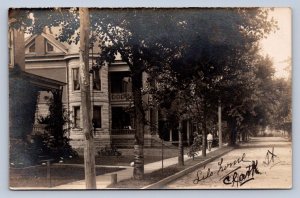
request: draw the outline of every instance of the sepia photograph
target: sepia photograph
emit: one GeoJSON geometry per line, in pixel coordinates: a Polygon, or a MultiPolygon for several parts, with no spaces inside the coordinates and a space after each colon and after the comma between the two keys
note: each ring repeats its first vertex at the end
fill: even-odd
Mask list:
{"type": "Polygon", "coordinates": [[[53,7],[49,8],[12,8],[8,9],[9,131],[9,189],[14,190],[76,190],[165,189],[289,189],[293,187],[292,152],[292,9],[287,7],[244,7],[136,8],[53,7]]]}

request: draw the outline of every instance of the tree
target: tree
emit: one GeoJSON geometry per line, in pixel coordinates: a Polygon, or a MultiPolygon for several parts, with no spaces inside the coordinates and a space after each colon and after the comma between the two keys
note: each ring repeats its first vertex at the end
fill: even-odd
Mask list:
{"type": "Polygon", "coordinates": [[[292,101],[291,94],[291,83],[290,79],[276,79],[274,83],[275,90],[274,91],[277,97],[275,99],[274,109],[274,113],[272,117],[273,128],[277,130],[281,130],[287,132],[290,138],[291,138],[292,126],[292,115],[291,110],[292,106],[291,101],[292,101]]]}
{"type": "MultiPolygon", "coordinates": [[[[171,129],[177,129],[178,133],[178,165],[183,167],[184,163],[183,140],[183,134],[182,123],[184,119],[189,119],[189,115],[187,110],[188,110],[184,103],[185,99],[185,92],[187,85],[182,82],[178,81],[178,80],[170,68],[165,67],[163,72],[160,72],[158,76],[154,74],[152,70],[148,71],[150,75],[150,81],[155,80],[157,86],[153,86],[146,90],[145,91],[153,96],[153,101],[152,101],[155,105],[159,107],[160,111],[164,113],[168,124],[168,131],[164,130],[160,132],[160,136],[165,136],[162,133],[169,131],[171,129]]],[[[154,73],[158,74],[157,72],[154,73]]]]}
{"type": "Polygon", "coordinates": [[[66,135],[69,131],[69,128],[65,128],[64,126],[69,126],[70,122],[69,114],[63,106],[61,98],[62,94],[61,90],[52,90],[52,97],[44,98],[48,100],[47,104],[49,107],[49,114],[44,117],[40,117],[37,119],[40,124],[44,124],[46,133],[33,136],[34,142],[35,150],[39,150],[43,152],[38,155],[48,155],[55,159],[60,159],[59,157],[67,158],[77,156],[77,153],[71,147],[69,143],[70,138],[66,135]]]}
{"type": "Polygon", "coordinates": [[[190,112],[198,112],[196,116],[202,124],[203,148],[203,154],[205,157],[206,129],[206,121],[212,119],[214,113],[209,111],[208,108],[216,107],[219,101],[225,104],[225,113],[227,110],[227,119],[232,129],[231,142],[234,143],[236,128],[244,118],[242,116],[246,102],[251,96],[253,89],[249,89],[255,76],[253,64],[249,55],[259,53],[256,49],[257,43],[260,39],[274,29],[274,22],[266,20],[268,10],[254,9],[217,9],[209,12],[207,11],[186,14],[180,23],[184,24],[180,32],[181,36],[176,43],[181,46],[174,49],[177,49],[169,64],[172,68],[178,79],[190,79],[193,91],[188,91],[189,99],[195,99],[191,104],[187,105],[195,110],[190,112]],[[232,102],[233,94],[237,97],[232,102]],[[229,27],[223,24],[231,24],[229,27]],[[213,36],[210,32],[214,32],[213,36]]]}
{"type": "Polygon", "coordinates": [[[102,51],[100,56],[104,57],[106,61],[113,61],[118,52],[121,56],[123,61],[127,63],[130,68],[132,81],[133,101],[134,109],[135,127],[136,131],[135,138],[135,153],[134,178],[139,179],[143,179],[144,168],[143,151],[145,126],[147,123],[145,119],[145,112],[142,89],[143,85],[142,74],[152,67],[161,67],[164,63],[163,58],[160,53],[168,54],[169,58],[173,51],[167,50],[165,43],[173,42],[177,39],[173,40],[168,39],[172,32],[177,33],[173,30],[177,23],[170,23],[171,15],[160,10],[136,9],[129,10],[128,9],[118,10],[117,14],[111,10],[106,11],[110,14],[101,12],[101,14],[95,10],[93,18],[97,35],[101,35],[100,40],[103,40],[101,47],[102,51]],[[159,22],[160,21],[165,21],[163,28],[159,22]]]}

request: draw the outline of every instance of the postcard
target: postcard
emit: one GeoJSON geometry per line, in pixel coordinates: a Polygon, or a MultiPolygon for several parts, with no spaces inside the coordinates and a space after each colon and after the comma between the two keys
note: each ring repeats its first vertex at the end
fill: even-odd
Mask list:
{"type": "Polygon", "coordinates": [[[292,85],[292,37],[291,8],[228,7],[208,8],[56,8],[10,8],[8,12],[9,80],[9,185],[12,190],[141,189],[292,189],[292,85]]]}

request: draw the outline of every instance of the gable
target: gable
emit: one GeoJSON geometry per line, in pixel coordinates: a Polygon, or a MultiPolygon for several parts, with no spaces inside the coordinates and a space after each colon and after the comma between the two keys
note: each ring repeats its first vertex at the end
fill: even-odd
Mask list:
{"type": "Polygon", "coordinates": [[[67,54],[68,52],[67,48],[61,43],[55,39],[52,35],[44,33],[40,34],[42,35],[34,35],[29,38],[25,41],[25,54],[32,55],[41,56],[49,54],[67,54]]]}

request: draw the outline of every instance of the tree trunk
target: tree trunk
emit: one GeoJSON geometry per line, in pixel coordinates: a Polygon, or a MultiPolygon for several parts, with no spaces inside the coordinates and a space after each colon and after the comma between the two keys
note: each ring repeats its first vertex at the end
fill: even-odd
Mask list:
{"type": "Polygon", "coordinates": [[[79,52],[80,58],[80,69],[81,97],[81,101],[83,124],[83,132],[85,136],[84,160],[85,164],[85,171],[86,189],[96,189],[95,164],[94,138],[93,136],[91,114],[91,104],[90,87],[89,64],[89,25],[90,27],[89,18],[89,12],[88,8],[79,8],[80,20],[80,54],[79,52]]]}
{"type": "Polygon", "coordinates": [[[218,128],[219,144],[219,148],[222,148],[223,143],[222,130],[222,115],[221,102],[219,102],[218,111],[218,128]]]}
{"type": "Polygon", "coordinates": [[[207,141],[207,136],[206,138],[207,133],[206,120],[207,119],[206,104],[204,104],[203,116],[202,125],[202,156],[205,157],[206,157],[206,153],[207,141]]]}
{"type": "Polygon", "coordinates": [[[244,131],[241,133],[242,137],[242,141],[245,142],[246,142],[246,131],[244,131]]]}
{"type": "Polygon", "coordinates": [[[231,146],[235,146],[236,144],[236,126],[235,121],[231,120],[229,122],[230,136],[229,145],[231,146]]]}
{"type": "Polygon", "coordinates": [[[144,112],[142,100],[142,91],[141,93],[142,85],[142,72],[136,72],[132,71],[132,83],[133,97],[134,107],[135,129],[135,135],[134,156],[134,166],[133,175],[134,179],[139,179],[137,180],[143,179],[144,175],[144,156],[143,154],[144,138],[145,112],[144,112]]]}
{"type": "Polygon", "coordinates": [[[178,148],[178,165],[180,166],[184,166],[184,160],[183,145],[183,139],[182,135],[183,137],[182,130],[182,122],[180,119],[178,129],[178,141],[179,139],[178,148]]]}

